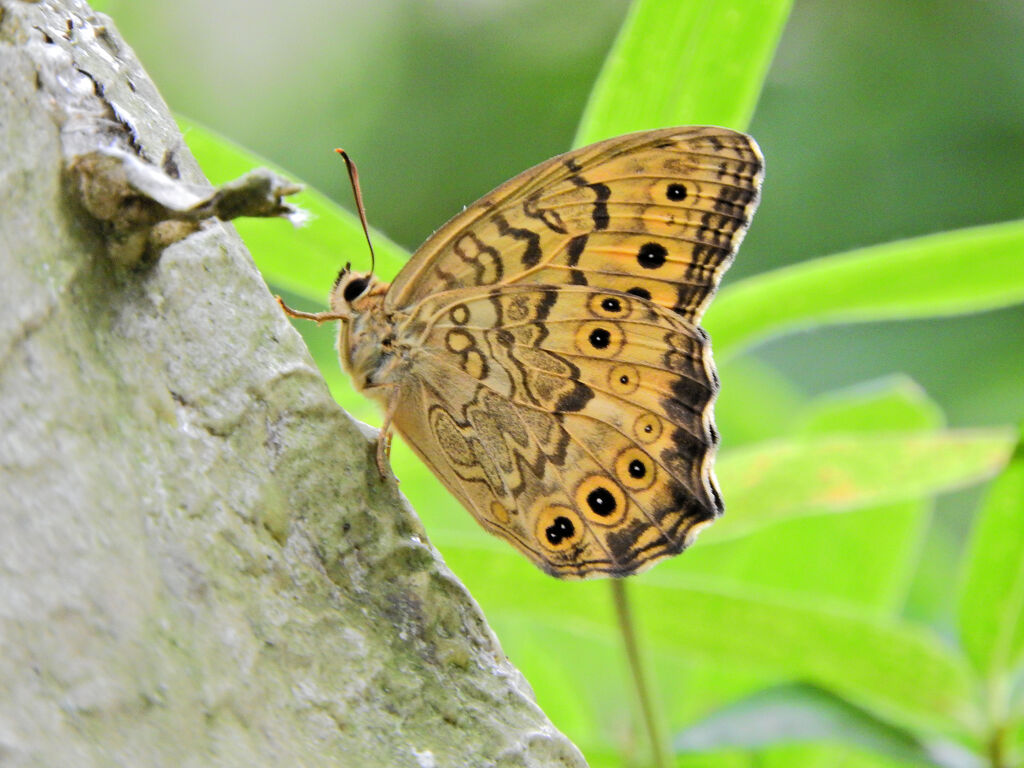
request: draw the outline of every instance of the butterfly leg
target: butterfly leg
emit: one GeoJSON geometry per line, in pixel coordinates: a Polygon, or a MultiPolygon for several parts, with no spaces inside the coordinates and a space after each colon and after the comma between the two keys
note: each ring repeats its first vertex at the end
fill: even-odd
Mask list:
{"type": "Polygon", "coordinates": [[[392,435],[390,432],[386,434],[381,432],[377,442],[376,457],[376,461],[381,477],[385,479],[390,471],[390,452],[392,439],[392,435]]]}
{"type": "Polygon", "coordinates": [[[392,436],[391,423],[398,404],[398,392],[397,387],[389,397],[382,426],[378,437],[376,449],[376,461],[381,478],[386,478],[391,471],[389,461],[392,436]]]}
{"type": "Polygon", "coordinates": [[[318,323],[335,320],[345,320],[349,319],[349,315],[345,313],[331,312],[333,311],[314,313],[310,313],[294,310],[286,304],[280,296],[275,296],[276,301],[287,315],[295,318],[312,320],[318,323]]]}

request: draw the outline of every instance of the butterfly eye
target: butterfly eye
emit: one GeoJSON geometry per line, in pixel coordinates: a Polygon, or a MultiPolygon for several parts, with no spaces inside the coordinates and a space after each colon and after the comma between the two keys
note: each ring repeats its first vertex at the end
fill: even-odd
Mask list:
{"type": "Polygon", "coordinates": [[[343,293],[343,297],[346,302],[350,303],[357,299],[366,289],[368,282],[367,278],[357,278],[348,283],[345,287],[343,293]]]}
{"type": "Polygon", "coordinates": [[[349,273],[351,264],[352,263],[348,262],[344,266],[338,273],[333,283],[332,288],[332,292],[337,289],[337,288],[349,273]]]}

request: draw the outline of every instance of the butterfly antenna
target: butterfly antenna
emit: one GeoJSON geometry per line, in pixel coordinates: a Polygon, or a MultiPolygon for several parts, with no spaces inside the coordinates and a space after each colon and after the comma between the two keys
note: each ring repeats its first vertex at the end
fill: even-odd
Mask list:
{"type": "Polygon", "coordinates": [[[375,256],[370,236],[358,178],[358,172],[354,162],[345,150],[339,148],[334,149],[345,161],[349,176],[359,217],[362,225],[371,256],[371,272],[374,272],[375,262],[375,256]]]}

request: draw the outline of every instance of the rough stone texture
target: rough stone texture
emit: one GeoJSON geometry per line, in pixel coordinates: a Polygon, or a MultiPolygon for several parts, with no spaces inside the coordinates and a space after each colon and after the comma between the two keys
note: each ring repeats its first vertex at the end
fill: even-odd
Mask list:
{"type": "Polygon", "coordinates": [[[111,262],[104,233],[69,191],[65,165],[74,154],[113,143],[195,184],[204,183],[155,90],[108,20],[76,0],[0,0],[0,466],[0,764],[7,766],[206,765],[415,766],[582,766],[580,754],[543,716],[520,674],[509,664],[472,599],[441,562],[392,484],[379,480],[368,437],[333,403],[299,338],[279,311],[233,230],[215,220],[165,250],[157,261],[128,270],[111,262]]]}

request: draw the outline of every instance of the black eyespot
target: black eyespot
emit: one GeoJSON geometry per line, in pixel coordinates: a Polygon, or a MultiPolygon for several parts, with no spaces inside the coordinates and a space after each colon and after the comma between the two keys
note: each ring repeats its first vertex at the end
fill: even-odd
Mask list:
{"type": "Polygon", "coordinates": [[[603,349],[609,346],[611,338],[610,332],[606,329],[602,328],[597,328],[590,333],[589,338],[591,345],[597,349],[603,349]]]}
{"type": "Polygon", "coordinates": [[[626,375],[621,375],[619,379],[620,383],[624,385],[628,384],[629,382],[629,377],[626,375]]]}
{"type": "Polygon", "coordinates": [[[572,537],[575,533],[575,529],[572,521],[562,515],[555,518],[552,524],[545,529],[545,535],[548,541],[553,545],[558,545],[564,540],[572,537]]]}
{"type": "Polygon", "coordinates": [[[668,186],[666,193],[667,198],[672,201],[680,201],[686,198],[687,192],[685,186],[677,183],[673,183],[668,186]]]}
{"type": "Polygon", "coordinates": [[[599,487],[589,493],[586,499],[588,505],[595,514],[602,516],[607,516],[613,513],[616,508],[616,502],[614,497],[611,492],[604,488],[599,487]]]}
{"type": "Polygon", "coordinates": [[[615,313],[621,311],[621,302],[616,298],[612,297],[608,297],[602,300],[601,306],[605,311],[615,313]]]}
{"type": "Polygon", "coordinates": [[[653,432],[653,427],[651,424],[647,424],[646,426],[645,424],[644,431],[645,433],[649,433],[653,432]]]}
{"type": "Polygon", "coordinates": [[[667,251],[665,247],[655,242],[648,242],[641,247],[638,253],[637,258],[639,265],[646,269],[655,269],[660,267],[666,262],[667,251]]]}
{"type": "Polygon", "coordinates": [[[365,278],[357,278],[348,283],[343,290],[343,297],[346,302],[350,303],[357,299],[365,290],[369,281],[365,278]]]}
{"type": "Polygon", "coordinates": [[[646,300],[651,300],[651,293],[647,289],[636,287],[625,291],[630,294],[646,300]]]}
{"type": "Polygon", "coordinates": [[[638,459],[633,459],[628,466],[628,471],[631,477],[638,479],[643,478],[646,474],[647,470],[643,462],[638,459]]]}

